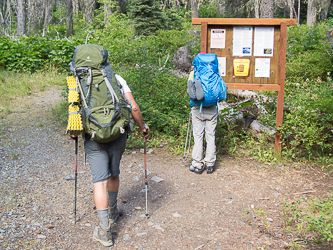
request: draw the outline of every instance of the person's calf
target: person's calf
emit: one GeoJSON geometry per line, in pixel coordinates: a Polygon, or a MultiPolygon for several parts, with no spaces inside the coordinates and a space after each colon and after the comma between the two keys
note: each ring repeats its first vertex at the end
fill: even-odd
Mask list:
{"type": "Polygon", "coordinates": [[[116,203],[117,205],[117,199],[118,191],[108,191],[108,207],[113,207],[116,203]]]}
{"type": "Polygon", "coordinates": [[[110,224],[114,224],[117,220],[120,214],[120,209],[118,205],[117,204],[117,199],[118,191],[112,192],[113,191],[108,191],[108,213],[110,224]]]}

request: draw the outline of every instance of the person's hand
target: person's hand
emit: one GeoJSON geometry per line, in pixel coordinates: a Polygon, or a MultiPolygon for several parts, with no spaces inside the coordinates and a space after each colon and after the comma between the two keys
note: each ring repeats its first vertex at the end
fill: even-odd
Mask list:
{"type": "Polygon", "coordinates": [[[70,135],[70,137],[73,141],[74,140],[78,137],[74,135],[70,135]]]}
{"type": "Polygon", "coordinates": [[[149,126],[144,122],[144,128],[145,130],[141,132],[143,132],[143,136],[146,138],[149,136],[150,132],[149,126]]]}

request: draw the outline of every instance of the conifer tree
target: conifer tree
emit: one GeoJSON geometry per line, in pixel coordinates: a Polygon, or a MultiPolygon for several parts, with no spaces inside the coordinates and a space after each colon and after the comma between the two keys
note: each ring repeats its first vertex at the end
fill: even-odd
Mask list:
{"type": "Polygon", "coordinates": [[[134,23],[135,35],[144,35],[146,36],[155,33],[156,31],[165,27],[165,17],[161,9],[158,4],[159,2],[155,0],[133,0],[130,13],[131,18],[134,23]]]}

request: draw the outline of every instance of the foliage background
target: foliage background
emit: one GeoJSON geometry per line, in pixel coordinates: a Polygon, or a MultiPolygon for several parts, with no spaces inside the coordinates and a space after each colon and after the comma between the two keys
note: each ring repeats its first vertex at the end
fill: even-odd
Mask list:
{"type": "MultiPolygon", "coordinates": [[[[150,143],[155,144],[167,140],[175,153],[181,153],[186,137],[189,108],[189,102],[186,92],[186,76],[180,77],[171,64],[174,53],[179,47],[191,44],[192,57],[200,51],[200,42],[190,31],[198,29],[192,26],[189,16],[184,8],[160,10],[157,15],[168,24],[146,33],[138,32],[130,14],[115,12],[106,20],[101,8],[96,10],[92,25],[87,25],[80,12],[74,18],[74,36],[66,38],[67,28],[64,24],[51,24],[44,38],[37,33],[28,37],[0,37],[0,67],[7,72],[25,73],[32,76],[44,72],[56,72],[69,75],[67,65],[71,59],[75,46],[86,42],[104,45],[110,54],[109,60],[115,71],[126,79],[155,137],[150,143]]],[[[333,21],[329,19],[312,26],[303,25],[288,27],[288,37],[285,102],[287,109],[284,116],[284,124],[280,128],[283,138],[282,146],[283,158],[296,160],[318,160],[330,166],[332,147],[332,90],[331,68],[333,63],[332,44],[326,40],[326,31],[333,26],[333,21]]],[[[223,118],[217,129],[217,145],[220,153],[227,153],[231,155],[249,155],[253,158],[268,162],[277,160],[274,155],[272,141],[252,138],[245,129],[227,123],[223,118]]],[[[263,104],[268,111],[268,115],[258,115],[259,122],[274,128],[275,124],[276,92],[265,92],[275,101],[263,104]]],[[[212,3],[206,2],[199,7],[200,16],[219,17],[216,5],[212,3]]],[[[134,135],[130,144],[140,146],[134,135]]],[[[2,106],[9,105],[10,99],[2,99],[2,106]]],[[[54,14],[60,21],[62,13],[58,12],[54,14]]],[[[229,102],[235,101],[229,97],[229,102]]],[[[62,122],[67,123],[65,117],[62,122]]],[[[61,106],[66,110],[66,105],[61,106]]],[[[66,84],[64,79],[64,89],[66,84]]]]}
{"type": "MultiPolygon", "coordinates": [[[[74,18],[74,35],[67,38],[68,30],[65,6],[61,5],[54,9],[52,21],[45,32],[40,28],[32,28],[27,36],[4,35],[7,31],[0,27],[0,120],[12,112],[17,98],[56,85],[62,86],[65,100],[67,87],[65,78],[69,73],[67,66],[72,57],[75,46],[85,43],[101,44],[110,52],[109,60],[115,72],[123,76],[129,85],[146,121],[152,130],[152,135],[149,140],[150,146],[165,145],[176,154],[181,154],[184,149],[190,108],[186,88],[187,77],[172,66],[173,55],[179,47],[190,45],[192,57],[200,51],[200,40],[192,34],[200,29],[191,25],[191,14],[185,5],[162,1],[162,6],[156,6],[156,2],[135,0],[133,6],[147,3],[142,9],[152,10],[149,20],[138,16],[127,6],[121,13],[121,7],[112,5],[113,13],[106,18],[102,5],[112,2],[108,0],[100,0],[95,11],[92,23],[87,23],[82,12],[78,11],[74,18]]],[[[230,123],[222,117],[216,129],[216,144],[218,151],[218,158],[226,155],[236,157],[245,156],[266,163],[281,161],[310,162],[330,171],[333,165],[332,155],[333,149],[333,82],[331,74],[333,62],[332,45],[327,39],[326,32],[333,27],[333,15],[331,9],[327,12],[327,19],[310,26],[305,25],[306,9],[302,8],[301,13],[301,26],[288,26],[288,43],[287,48],[284,121],[279,130],[282,136],[282,155],[278,158],[274,153],[274,138],[254,138],[243,127],[230,123]]],[[[285,204],[286,229],[290,221],[294,225],[300,225],[308,232],[314,233],[317,240],[332,240],[332,196],[308,202],[309,209],[302,211],[292,204],[285,204]]],[[[236,1],[226,0],[228,5],[223,14],[217,2],[202,1],[199,7],[200,17],[253,17],[253,2],[245,0],[236,1]]],[[[271,102],[262,102],[268,113],[264,115],[259,113],[257,118],[259,122],[271,128],[275,127],[276,106],[277,92],[261,92],[271,98],[271,102]]],[[[64,127],[67,123],[67,102],[64,101],[51,111],[53,116],[58,118],[64,127]]],[[[128,147],[142,147],[142,138],[135,132],[129,136],[128,147]]],[[[284,8],[276,6],[275,17],[286,17],[284,8]]],[[[10,27],[15,35],[16,21],[15,17],[10,27]]],[[[241,109],[254,103],[244,103],[233,109],[241,109]]],[[[228,102],[235,102],[235,98],[228,94],[228,102]]]]}

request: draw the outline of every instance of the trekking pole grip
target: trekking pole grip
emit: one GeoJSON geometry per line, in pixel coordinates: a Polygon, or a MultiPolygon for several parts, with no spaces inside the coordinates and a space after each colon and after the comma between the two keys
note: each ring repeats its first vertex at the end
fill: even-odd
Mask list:
{"type": "Polygon", "coordinates": [[[143,121],[143,125],[146,130],[147,131],[142,134],[144,135],[149,133],[149,128],[145,121],[143,121]]]}

